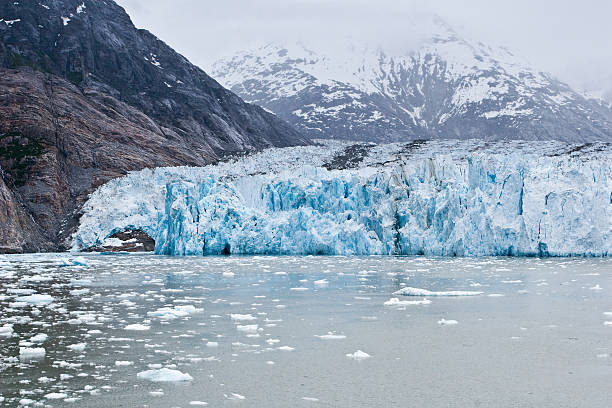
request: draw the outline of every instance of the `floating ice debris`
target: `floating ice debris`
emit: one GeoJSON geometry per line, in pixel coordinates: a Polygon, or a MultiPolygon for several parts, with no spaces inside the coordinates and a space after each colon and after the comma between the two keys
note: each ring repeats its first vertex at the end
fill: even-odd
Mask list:
{"type": "Polygon", "coordinates": [[[80,296],[86,294],[90,292],[90,289],[74,289],[76,290],[71,290],[70,293],[73,296],[80,296]]]}
{"type": "Polygon", "coordinates": [[[160,368],[162,369],[142,371],[137,374],[137,378],[147,380],[153,382],[175,382],[192,381],[193,377],[189,374],[180,372],[181,371],[165,368],[160,368]]]}
{"type": "Polygon", "coordinates": [[[594,286],[589,288],[590,290],[599,291],[603,290],[603,288],[598,284],[597,284],[594,286]]]}
{"type": "Polygon", "coordinates": [[[610,354],[608,353],[600,353],[602,354],[597,354],[596,357],[600,359],[606,359],[610,358],[610,354]]]}
{"type": "Polygon", "coordinates": [[[45,305],[53,302],[54,298],[53,297],[49,295],[37,294],[31,294],[33,295],[17,297],[15,300],[18,302],[22,302],[30,304],[45,305]]]}
{"type": "Polygon", "coordinates": [[[503,280],[505,281],[501,281],[501,283],[510,284],[514,284],[523,283],[523,281],[521,280],[503,280]]]}
{"type": "Polygon", "coordinates": [[[345,335],[341,335],[335,334],[332,332],[328,332],[327,334],[323,335],[315,335],[315,337],[317,337],[323,340],[334,340],[345,339],[346,337],[345,335]]]}
{"type": "Polygon", "coordinates": [[[182,317],[185,317],[191,314],[198,313],[204,310],[196,308],[192,305],[182,305],[184,306],[164,307],[160,308],[154,311],[148,312],[147,311],[147,315],[151,317],[157,317],[163,320],[170,320],[182,317]]]}
{"type": "Polygon", "coordinates": [[[357,361],[359,361],[367,359],[371,357],[370,355],[360,350],[355,351],[357,352],[346,354],[347,359],[348,358],[353,359],[357,361]]]}
{"type": "Polygon", "coordinates": [[[302,397],[301,399],[305,401],[316,402],[320,401],[319,400],[318,398],[308,397],[302,397]]]}
{"type": "Polygon", "coordinates": [[[125,327],[125,330],[132,331],[146,331],[150,329],[150,326],[141,324],[132,324],[125,327]]]}
{"type": "Polygon", "coordinates": [[[59,265],[62,266],[86,266],[88,265],[87,260],[81,257],[77,258],[67,259],[63,259],[59,261],[59,265]]]}
{"type": "Polygon", "coordinates": [[[273,361],[266,361],[266,364],[269,365],[273,365],[276,363],[273,361]]]}
{"type": "Polygon", "coordinates": [[[403,301],[398,298],[392,298],[382,304],[385,306],[390,307],[397,307],[413,305],[427,305],[432,303],[431,300],[427,299],[410,301],[403,301]]]}
{"type": "Polygon", "coordinates": [[[302,287],[293,287],[295,288],[290,288],[290,291],[308,291],[309,289],[310,288],[302,287]]]}
{"type": "Polygon", "coordinates": [[[235,276],[235,273],[228,271],[224,272],[222,274],[223,277],[232,278],[235,276]]]}
{"type": "Polygon", "coordinates": [[[219,343],[217,342],[208,341],[206,344],[206,346],[211,348],[218,347],[219,345],[219,343]]]}
{"type": "Polygon", "coordinates": [[[132,361],[115,361],[115,366],[130,366],[134,364],[132,361]]]}
{"type": "Polygon", "coordinates": [[[605,321],[603,324],[606,326],[612,326],[612,321],[605,321]]]}
{"type": "Polygon", "coordinates": [[[40,333],[30,338],[29,341],[33,342],[34,343],[42,343],[46,341],[48,337],[48,335],[43,333],[40,333]]]}
{"type": "Polygon", "coordinates": [[[288,346],[281,346],[277,348],[278,350],[285,351],[291,351],[295,350],[295,348],[288,346]]]}
{"type": "Polygon", "coordinates": [[[258,331],[258,325],[256,324],[254,325],[238,325],[236,326],[237,330],[248,334],[256,334],[258,331]]]}
{"type": "Polygon", "coordinates": [[[75,344],[67,346],[68,349],[75,352],[83,352],[86,348],[86,343],[79,343],[75,344]]]}
{"type": "Polygon", "coordinates": [[[230,314],[230,316],[231,320],[236,321],[251,321],[256,320],[258,319],[250,314],[230,314]]]}
{"type": "Polygon", "coordinates": [[[70,282],[71,285],[76,286],[82,286],[92,284],[92,280],[88,279],[72,279],[70,282]]]}
{"type": "Polygon", "coordinates": [[[439,325],[457,325],[458,323],[458,321],[456,320],[452,320],[440,319],[438,322],[439,325]]]}
{"type": "Polygon", "coordinates": [[[329,285],[329,281],[325,280],[327,279],[321,279],[323,280],[318,280],[314,281],[315,288],[316,287],[327,287],[329,285]]]}
{"type": "Polygon", "coordinates": [[[208,404],[207,402],[199,401],[191,401],[190,400],[189,405],[194,406],[208,406],[208,404]]]}
{"type": "Polygon", "coordinates": [[[488,294],[487,297],[503,297],[506,295],[502,294],[495,293],[491,294],[488,294]]]}
{"type": "Polygon", "coordinates": [[[21,359],[34,359],[41,358],[45,357],[47,351],[43,348],[38,348],[20,347],[19,351],[19,355],[21,359]]]}
{"type": "Polygon", "coordinates": [[[2,326],[0,326],[0,338],[3,337],[12,337],[14,333],[14,330],[12,324],[6,324],[2,326]]]}
{"type": "Polygon", "coordinates": [[[394,295],[413,296],[463,296],[476,296],[484,293],[480,291],[430,291],[425,289],[409,287],[405,287],[393,293],[394,295]]]}
{"type": "Polygon", "coordinates": [[[59,399],[63,399],[67,398],[67,394],[63,393],[50,393],[43,396],[47,399],[55,400],[59,399]]]}
{"type": "Polygon", "coordinates": [[[228,394],[224,394],[224,397],[229,400],[239,401],[240,400],[244,400],[247,398],[244,396],[236,393],[235,393],[228,394]]]}

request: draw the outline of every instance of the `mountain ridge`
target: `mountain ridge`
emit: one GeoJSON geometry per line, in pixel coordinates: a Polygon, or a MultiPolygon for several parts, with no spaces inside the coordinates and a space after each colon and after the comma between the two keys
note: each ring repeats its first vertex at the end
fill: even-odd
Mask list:
{"type": "Polygon", "coordinates": [[[387,51],[377,46],[367,49],[336,45],[336,50],[314,51],[314,47],[303,43],[272,43],[254,50],[243,51],[213,64],[210,71],[223,84],[250,102],[256,103],[274,112],[310,137],[351,139],[380,142],[416,139],[461,138],[546,140],[555,139],[571,142],[612,141],[612,110],[605,104],[586,98],[550,75],[533,69],[506,49],[493,47],[463,39],[446,24],[436,22],[437,30],[431,37],[409,52],[387,51]]]}

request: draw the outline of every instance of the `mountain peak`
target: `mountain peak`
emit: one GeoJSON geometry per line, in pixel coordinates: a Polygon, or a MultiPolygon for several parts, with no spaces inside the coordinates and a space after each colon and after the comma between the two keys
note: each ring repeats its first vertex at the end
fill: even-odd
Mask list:
{"type": "Polygon", "coordinates": [[[612,140],[612,111],[603,105],[590,100],[551,76],[530,67],[528,63],[502,47],[495,47],[463,38],[441,19],[434,18],[413,31],[421,36],[401,47],[395,40],[385,44],[365,41],[357,43],[336,39],[325,44],[304,41],[269,44],[261,48],[241,52],[214,64],[211,71],[218,80],[248,101],[264,106],[312,137],[352,139],[382,142],[420,138],[551,139],[570,141],[612,140]]]}

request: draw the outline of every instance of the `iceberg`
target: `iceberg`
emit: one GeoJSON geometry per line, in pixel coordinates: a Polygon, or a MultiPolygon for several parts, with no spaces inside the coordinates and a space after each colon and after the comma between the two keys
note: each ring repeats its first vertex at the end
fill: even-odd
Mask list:
{"type": "Polygon", "coordinates": [[[393,293],[394,295],[411,296],[417,296],[422,297],[426,296],[439,297],[450,297],[473,296],[478,296],[484,293],[480,291],[431,291],[426,289],[409,287],[405,287],[393,293]]]}
{"type": "Polygon", "coordinates": [[[149,370],[137,373],[137,378],[154,382],[177,382],[192,381],[193,377],[187,373],[183,373],[177,370],[165,368],[163,368],[156,370],[149,370]]]}
{"type": "Polygon", "coordinates": [[[343,166],[337,164],[348,152],[347,144],[331,142],[313,146],[268,150],[232,161],[199,168],[186,167],[146,169],[109,182],[93,193],[85,205],[78,230],[73,238],[73,250],[78,251],[99,245],[117,231],[141,229],[155,240],[155,253],[169,255],[270,254],[481,256],[609,256],[612,251],[612,147],[605,144],[570,145],[559,142],[491,142],[473,141],[438,141],[365,146],[363,155],[343,166]]]}

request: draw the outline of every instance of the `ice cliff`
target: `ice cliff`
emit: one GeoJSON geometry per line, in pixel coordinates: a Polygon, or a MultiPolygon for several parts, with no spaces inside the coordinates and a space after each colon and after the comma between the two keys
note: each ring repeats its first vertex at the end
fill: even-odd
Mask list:
{"type": "Polygon", "coordinates": [[[529,142],[438,141],[422,143],[375,145],[328,142],[320,146],[274,149],[219,165],[199,168],[161,168],[131,173],[99,188],[84,206],[79,229],[73,238],[73,249],[78,250],[100,245],[114,233],[127,229],[141,229],[156,240],[155,253],[168,255],[249,254],[417,254],[451,256],[521,255],[560,256],[571,255],[606,256],[612,254],[612,147],[605,144],[572,145],[556,142],[537,143],[529,142]]]}

